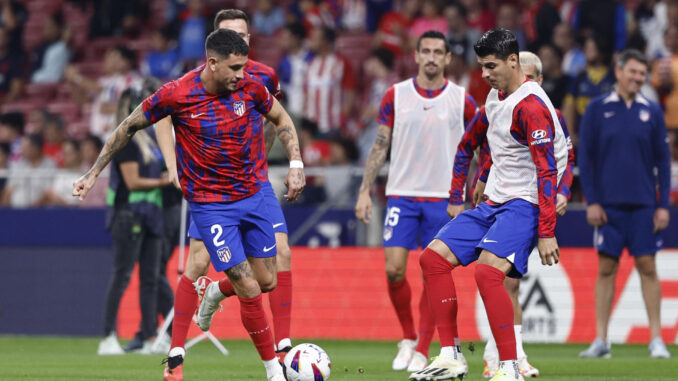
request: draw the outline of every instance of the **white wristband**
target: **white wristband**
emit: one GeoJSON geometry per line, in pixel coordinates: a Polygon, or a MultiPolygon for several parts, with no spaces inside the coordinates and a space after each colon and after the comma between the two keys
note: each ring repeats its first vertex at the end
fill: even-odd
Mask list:
{"type": "Polygon", "coordinates": [[[302,161],[300,160],[292,160],[289,162],[290,168],[298,168],[303,169],[304,167],[304,165],[302,161]]]}

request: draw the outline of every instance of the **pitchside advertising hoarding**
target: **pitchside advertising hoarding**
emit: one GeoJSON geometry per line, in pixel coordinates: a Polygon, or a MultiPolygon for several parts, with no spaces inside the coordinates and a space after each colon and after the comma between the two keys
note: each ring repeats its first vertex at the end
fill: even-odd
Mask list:
{"type": "MultiPolygon", "coordinates": [[[[392,340],[400,340],[401,330],[388,297],[384,272],[383,250],[379,248],[318,248],[294,247],[292,251],[293,285],[292,338],[314,338],[392,340]]],[[[595,305],[594,292],[597,270],[597,254],[591,248],[562,248],[561,263],[555,266],[542,266],[538,254],[531,255],[528,276],[522,280],[519,299],[523,307],[523,334],[526,342],[590,342],[595,336],[595,305]]],[[[633,266],[633,260],[625,254],[620,263],[609,333],[610,340],[615,343],[648,343],[649,329],[638,275],[633,266]]],[[[459,307],[458,321],[461,338],[465,341],[483,341],[490,333],[481,299],[476,289],[472,266],[454,270],[459,307]]],[[[657,268],[662,287],[662,336],[667,343],[676,343],[678,331],[678,250],[664,250],[657,255],[657,268]]],[[[237,301],[232,297],[224,302],[224,311],[215,315],[212,332],[219,338],[247,338],[241,326],[237,301]]],[[[139,327],[137,284],[131,284],[124,298],[119,319],[119,334],[131,338],[139,327]]],[[[417,304],[422,290],[421,271],[417,260],[419,252],[412,251],[409,259],[408,278],[412,289],[415,323],[419,321],[417,304]]],[[[192,327],[190,336],[200,334],[198,327],[192,327]]],[[[171,263],[170,275],[176,267],[176,255],[171,263]]],[[[219,278],[219,274],[211,273],[212,278],[219,278]]]]}

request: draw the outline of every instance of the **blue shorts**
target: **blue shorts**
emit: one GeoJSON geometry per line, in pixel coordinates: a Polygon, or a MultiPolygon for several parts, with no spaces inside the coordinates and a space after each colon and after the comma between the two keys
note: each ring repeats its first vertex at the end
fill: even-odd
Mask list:
{"type": "Polygon", "coordinates": [[[389,197],[387,201],[386,215],[384,224],[383,243],[383,247],[401,247],[414,250],[420,246],[424,247],[432,241],[435,235],[450,219],[447,213],[448,200],[434,201],[415,201],[409,198],[401,197],[389,197]]]}
{"type": "MultiPolygon", "coordinates": [[[[269,181],[260,182],[261,188],[260,192],[264,195],[264,206],[265,212],[269,214],[269,218],[273,224],[274,233],[281,233],[288,234],[288,231],[285,218],[282,211],[280,204],[269,181]]],[[[193,239],[202,240],[201,236],[192,218],[191,219],[188,231],[188,236],[193,239]]]]}
{"type": "Polygon", "coordinates": [[[500,205],[491,205],[487,203],[483,203],[473,209],[465,211],[449,222],[439,231],[435,238],[444,242],[464,266],[478,259],[480,254],[483,249],[490,251],[498,257],[505,258],[513,264],[513,268],[508,275],[515,278],[521,278],[527,271],[528,259],[531,252],[537,243],[538,236],[537,232],[539,211],[538,207],[522,199],[515,199],[500,205]]]}
{"type": "Polygon", "coordinates": [[[210,237],[203,240],[211,259],[214,269],[221,272],[243,262],[249,257],[257,257],[262,258],[275,256],[277,252],[275,238],[271,222],[265,210],[263,193],[259,191],[250,197],[230,203],[189,203],[193,220],[201,237],[210,237]]]}
{"type": "Polygon", "coordinates": [[[660,234],[653,233],[654,227],[653,217],[654,219],[655,208],[651,207],[604,207],[605,212],[609,223],[597,228],[594,232],[594,246],[600,252],[613,256],[619,257],[624,247],[627,247],[631,255],[635,257],[645,255],[654,254],[663,247],[663,242],[660,234]]]}

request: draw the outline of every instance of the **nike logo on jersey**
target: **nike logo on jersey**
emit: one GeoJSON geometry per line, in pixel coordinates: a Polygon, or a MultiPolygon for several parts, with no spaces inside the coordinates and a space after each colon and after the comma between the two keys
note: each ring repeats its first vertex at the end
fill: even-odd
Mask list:
{"type": "Polygon", "coordinates": [[[191,113],[191,118],[196,118],[205,114],[206,113],[201,113],[195,114],[191,113]]]}
{"type": "Polygon", "coordinates": [[[615,112],[613,111],[609,112],[604,112],[604,116],[605,118],[609,118],[615,115],[615,112]]]}
{"type": "Polygon", "coordinates": [[[486,238],[484,238],[483,241],[483,243],[498,243],[498,241],[492,240],[490,240],[486,238]]]}
{"type": "Polygon", "coordinates": [[[428,106],[424,106],[423,109],[425,111],[432,109],[434,106],[432,105],[428,106]]]}
{"type": "Polygon", "coordinates": [[[263,250],[265,253],[270,251],[275,248],[276,245],[275,244],[269,248],[265,247],[264,246],[263,250]]]}
{"type": "Polygon", "coordinates": [[[276,223],[278,224],[274,224],[273,227],[274,228],[276,228],[280,226],[284,225],[284,223],[276,223]]]}

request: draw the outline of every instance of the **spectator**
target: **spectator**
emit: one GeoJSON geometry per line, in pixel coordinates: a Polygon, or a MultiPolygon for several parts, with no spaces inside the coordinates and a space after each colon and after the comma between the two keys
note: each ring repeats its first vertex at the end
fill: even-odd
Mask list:
{"type": "Polygon", "coordinates": [[[583,0],[578,4],[573,21],[573,28],[585,36],[590,36],[599,39],[603,45],[610,46],[614,52],[618,52],[622,50],[626,47],[627,38],[626,21],[626,11],[623,5],[617,0],[583,0]]]}
{"type": "MultiPolygon", "coordinates": [[[[99,137],[90,134],[83,139],[80,143],[80,150],[82,161],[82,165],[79,172],[84,173],[92,167],[98,156],[103,146],[103,142],[99,137]]],[[[79,206],[86,207],[102,207],[106,205],[106,198],[108,186],[108,181],[97,181],[97,182],[88,194],[86,199],[79,202],[79,206]]],[[[109,175],[108,166],[100,176],[106,180],[108,179],[109,175]]]]}
{"type": "Polygon", "coordinates": [[[101,37],[124,36],[130,38],[138,37],[141,27],[142,20],[147,20],[149,12],[148,5],[149,1],[127,0],[117,0],[113,1],[93,1],[94,8],[92,17],[90,21],[89,31],[90,37],[101,37]]]}
{"type": "Polygon", "coordinates": [[[10,155],[9,159],[11,163],[17,162],[22,156],[22,145],[23,147],[22,139],[24,132],[24,117],[23,113],[17,112],[10,112],[0,115],[0,142],[10,144],[10,155]]]}
{"type": "Polygon", "coordinates": [[[467,12],[463,5],[453,2],[445,8],[444,12],[449,28],[447,36],[451,51],[453,55],[462,56],[466,61],[466,65],[476,65],[476,56],[472,46],[477,42],[481,35],[474,29],[469,29],[466,22],[467,12]]]}
{"type": "Polygon", "coordinates": [[[498,28],[503,28],[511,31],[515,35],[519,45],[520,50],[527,50],[527,38],[525,33],[519,23],[518,16],[518,10],[514,4],[507,3],[501,5],[497,11],[496,24],[498,28]]]}
{"type": "Polygon", "coordinates": [[[344,30],[349,31],[364,31],[366,28],[366,0],[343,0],[342,7],[341,25],[344,30]]]}
{"type": "Polygon", "coordinates": [[[43,41],[31,55],[31,64],[32,70],[31,83],[56,83],[62,80],[65,68],[70,58],[70,53],[64,38],[64,21],[61,13],[56,13],[48,16],[43,25],[43,41]]]}
{"type": "Polygon", "coordinates": [[[182,73],[182,65],[176,45],[172,39],[172,24],[167,24],[161,28],[155,29],[151,36],[151,48],[142,62],[141,67],[142,76],[159,78],[164,80],[168,80],[178,78],[182,73]]]}
{"type": "Polygon", "coordinates": [[[51,185],[43,194],[37,204],[43,206],[72,206],[77,204],[78,199],[72,196],[73,183],[82,175],[81,170],[82,162],[79,143],[74,140],[68,140],[63,143],[63,168],[57,171],[51,185]]]}
{"type": "Polygon", "coordinates": [[[281,8],[273,4],[272,0],[257,0],[256,5],[256,9],[252,17],[252,28],[255,33],[269,36],[274,34],[285,25],[285,19],[284,14],[281,8]]]}
{"type": "Polygon", "coordinates": [[[487,10],[484,5],[485,1],[475,0],[460,0],[461,4],[467,9],[467,23],[470,29],[474,29],[479,33],[483,33],[495,27],[495,19],[493,14],[487,10]]]}
{"type": "Polygon", "coordinates": [[[539,47],[545,44],[553,43],[552,39],[555,27],[560,24],[561,20],[558,9],[562,0],[547,0],[545,1],[535,2],[538,7],[534,21],[534,45],[539,47]]]}
{"type": "Polygon", "coordinates": [[[6,30],[8,35],[9,49],[20,54],[23,52],[23,34],[24,26],[28,18],[28,13],[22,2],[14,0],[0,0],[0,26],[6,30]]]}
{"type": "Polygon", "coordinates": [[[678,84],[678,25],[669,25],[665,33],[664,42],[669,52],[667,56],[656,61],[653,68],[651,76],[651,83],[659,92],[663,101],[665,121],[671,135],[678,134],[678,87],[675,85],[678,84]]]}
{"type": "Polygon", "coordinates": [[[569,87],[570,77],[563,73],[561,64],[562,58],[561,51],[554,46],[549,44],[545,44],[538,50],[538,55],[542,62],[543,81],[542,86],[555,108],[561,108],[565,96],[569,87]]]}
{"type": "Polygon", "coordinates": [[[45,120],[41,130],[42,135],[44,139],[43,154],[54,161],[57,166],[62,167],[64,163],[63,151],[63,145],[66,140],[62,119],[57,115],[46,113],[45,120]]]}
{"type": "Polygon", "coordinates": [[[672,205],[678,205],[678,135],[672,133],[669,137],[669,143],[671,158],[671,197],[670,195],[672,205]]]}
{"type": "Polygon", "coordinates": [[[419,4],[417,0],[405,0],[400,3],[401,5],[399,9],[388,12],[380,19],[377,31],[374,37],[375,45],[384,47],[392,51],[396,57],[400,56],[403,52],[407,38],[407,33],[419,8],[419,4]]]}
{"type": "Polygon", "coordinates": [[[6,28],[0,26],[0,95],[3,103],[9,103],[19,98],[23,91],[24,81],[22,73],[22,55],[21,50],[15,50],[11,48],[8,32],[6,28]]]}
{"type": "Polygon", "coordinates": [[[349,165],[355,163],[359,158],[359,153],[354,141],[345,137],[337,136],[330,141],[330,153],[329,164],[333,166],[344,165],[349,165]]]}
{"type": "MultiPolygon", "coordinates": [[[[647,43],[645,51],[646,55],[651,61],[664,55],[666,52],[663,39],[666,29],[669,24],[667,21],[667,3],[663,1],[651,0],[643,0],[636,10],[635,15],[640,33],[647,43]]],[[[675,1],[671,1],[674,7],[678,5],[675,1]]]]}
{"type": "Polygon", "coordinates": [[[451,58],[450,63],[447,67],[446,73],[448,74],[447,78],[454,83],[462,87],[468,91],[471,79],[469,72],[470,73],[468,66],[465,60],[465,51],[463,51],[460,45],[450,46],[451,58]]]}
{"type": "Polygon", "coordinates": [[[574,32],[569,24],[565,23],[561,23],[554,28],[553,37],[553,44],[563,53],[562,68],[563,72],[570,77],[574,77],[581,73],[586,67],[586,56],[582,50],[575,44],[575,39],[574,32]]]}
{"type": "Polygon", "coordinates": [[[365,126],[358,137],[357,142],[361,162],[367,159],[370,150],[375,140],[378,127],[377,118],[382,99],[389,87],[396,83],[399,79],[394,71],[394,58],[393,53],[389,50],[384,48],[380,48],[372,51],[363,66],[363,70],[371,82],[366,101],[361,113],[361,123],[365,126]]]}
{"type": "Polygon", "coordinates": [[[286,109],[296,120],[303,113],[304,99],[304,86],[306,75],[306,70],[312,55],[309,50],[304,47],[305,29],[301,23],[297,22],[286,25],[281,34],[279,43],[284,53],[278,64],[277,72],[281,86],[284,90],[284,95],[286,102],[286,109]]]}
{"type": "Polygon", "coordinates": [[[44,156],[42,152],[43,144],[43,139],[41,135],[37,134],[33,134],[22,137],[22,146],[23,157],[17,162],[10,165],[10,175],[2,197],[2,205],[9,205],[16,208],[23,208],[35,206],[44,192],[50,187],[56,166],[52,160],[44,156]]]}
{"type": "Polygon", "coordinates": [[[10,145],[8,143],[0,142],[0,172],[4,172],[4,174],[0,176],[0,196],[2,194],[7,182],[7,173],[9,166],[9,159],[11,151],[10,145]]]}
{"type": "Polygon", "coordinates": [[[585,40],[584,50],[586,55],[587,63],[586,70],[573,78],[570,84],[570,88],[564,100],[562,112],[571,135],[572,140],[574,145],[577,146],[578,126],[579,118],[583,115],[590,100],[600,95],[611,91],[615,83],[614,71],[609,70],[611,52],[597,39],[590,37],[585,40]]]}
{"type": "Polygon", "coordinates": [[[179,56],[185,66],[194,66],[196,62],[203,60],[205,55],[204,48],[204,44],[207,34],[211,27],[204,14],[204,5],[202,0],[187,0],[187,14],[184,19],[179,34],[179,56]]]}
{"type": "Polygon", "coordinates": [[[394,0],[366,0],[366,19],[365,23],[367,32],[373,34],[376,30],[379,22],[383,16],[393,9],[394,4],[394,0]]]}
{"type": "Polygon", "coordinates": [[[442,14],[442,6],[440,0],[424,0],[422,3],[421,12],[421,16],[414,19],[413,23],[409,30],[409,47],[414,48],[419,37],[425,32],[431,30],[439,31],[443,34],[448,33],[449,27],[448,22],[442,14]]]}
{"type": "Polygon", "coordinates": [[[661,336],[661,287],[655,262],[655,253],[662,248],[662,232],[669,225],[670,161],[666,129],[660,106],[639,94],[649,66],[646,59],[638,50],[626,50],[620,55],[614,72],[618,83],[616,88],[591,102],[582,119],[578,160],[581,183],[587,200],[586,221],[595,228],[594,245],[598,253],[598,275],[595,289],[596,309],[596,339],[587,350],[580,353],[580,357],[609,357],[608,327],[615,293],[615,282],[622,250],[626,247],[633,257],[640,281],[650,327],[650,358],[670,358],[661,336]]]}
{"type": "Polygon", "coordinates": [[[336,37],[335,31],[327,27],[313,29],[310,37],[311,49],[315,54],[309,63],[307,74],[307,80],[305,94],[305,108],[304,116],[317,123],[321,134],[338,134],[343,126],[346,119],[351,113],[354,105],[355,91],[355,81],[352,69],[348,61],[342,56],[335,52],[334,45],[336,37]]]}
{"type": "Polygon", "coordinates": [[[82,103],[88,102],[94,97],[90,122],[90,132],[102,138],[108,136],[116,126],[115,121],[116,102],[122,91],[141,79],[134,70],[137,61],[135,52],[126,47],[120,45],[106,51],[103,66],[104,75],[95,80],[84,77],[73,65],[66,68],[65,78],[72,87],[72,95],[82,103]]]}
{"type": "Polygon", "coordinates": [[[306,166],[323,166],[329,164],[330,150],[328,141],[321,139],[317,139],[318,133],[318,124],[306,118],[302,118],[300,126],[300,138],[302,157],[306,166]]]}

